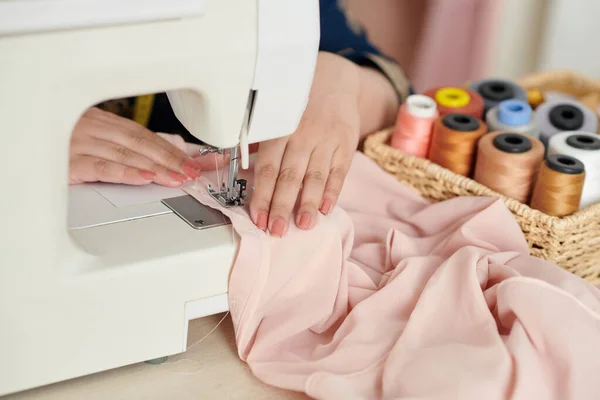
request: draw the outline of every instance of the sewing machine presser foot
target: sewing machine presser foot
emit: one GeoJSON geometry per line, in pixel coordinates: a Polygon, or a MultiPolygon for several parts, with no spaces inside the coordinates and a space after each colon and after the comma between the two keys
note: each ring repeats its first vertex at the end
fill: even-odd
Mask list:
{"type": "Polygon", "coordinates": [[[245,193],[247,185],[247,181],[243,179],[238,179],[234,181],[234,188],[228,188],[223,185],[218,193],[209,183],[208,188],[208,193],[220,204],[224,207],[242,206],[246,203],[243,202],[248,198],[245,193]]]}
{"type": "Polygon", "coordinates": [[[239,147],[234,147],[227,150],[211,147],[209,147],[201,150],[200,155],[203,155],[213,153],[225,154],[226,151],[230,156],[228,176],[226,182],[222,183],[220,188],[217,190],[209,184],[207,188],[209,193],[218,203],[224,207],[243,206],[244,202],[247,198],[246,192],[247,186],[247,181],[244,179],[237,179],[239,164],[239,147]]]}

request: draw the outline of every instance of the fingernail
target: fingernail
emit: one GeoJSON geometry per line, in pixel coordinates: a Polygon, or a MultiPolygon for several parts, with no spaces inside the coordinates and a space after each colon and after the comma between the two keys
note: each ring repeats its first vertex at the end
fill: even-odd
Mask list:
{"type": "Polygon", "coordinates": [[[257,217],[257,221],[256,223],[257,227],[263,231],[266,231],[267,227],[268,217],[266,213],[264,212],[259,212],[258,216],[257,217]]]}
{"type": "Polygon", "coordinates": [[[324,199],[320,208],[320,211],[324,214],[326,215],[330,213],[333,203],[330,199],[324,199]]]}
{"type": "Polygon", "coordinates": [[[182,183],[188,180],[189,179],[185,176],[181,174],[174,172],[170,171],[172,172],[169,172],[169,176],[172,178],[176,181],[182,183]]]}
{"type": "Polygon", "coordinates": [[[284,235],[285,226],[285,222],[283,218],[279,217],[277,218],[276,218],[272,225],[272,227],[270,231],[273,235],[280,237],[284,235]]]}
{"type": "Polygon", "coordinates": [[[148,180],[153,180],[156,175],[156,173],[149,171],[144,170],[140,170],[139,174],[145,179],[148,180]]]}
{"type": "Polygon", "coordinates": [[[312,218],[310,214],[308,213],[303,213],[300,219],[299,224],[299,228],[304,229],[309,229],[310,227],[312,218]]]}
{"type": "Polygon", "coordinates": [[[200,164],[193,160],[189,160],[189,159],[185,161],[184,166],[188,167],[198,172],[201,172],[202,168],[200,164]]]}
{"type": "Polygon", "coordinates": [[[200,177],[200,173],[196,170],[186,165],[185,164],[182,168],[183,172],[189,177],[194,180],[199,178],[200,177]]]}

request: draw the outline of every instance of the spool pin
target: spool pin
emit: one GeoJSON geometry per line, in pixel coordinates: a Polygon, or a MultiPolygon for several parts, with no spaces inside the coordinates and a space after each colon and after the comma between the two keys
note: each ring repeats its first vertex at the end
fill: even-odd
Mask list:
{"type": "Polygon", "coordinates": [[[584,185],[585,175],[585,166],[581,161],[573,157],[561,154],[554,154],[547,157],[540,170],[539,175],[534,188],[530,205],[531,207],[549,215],[560,217],[571,215],[578,210],[584,185]]]}
{"type": "Polygon", "coordinates": [[[483,98],[484,104],[484,111],[486,114],[488,110],[498,105],[500,102],[511,99],[517,99],[527,102],[528,99],[527,94],[524,89],[515,83],[509,80],[497,79],[492,79],[488,80],[482,80],[474,82],[470,85],[470,89],[474,90],[483,98]]]}
{"type": "Polygon", "coordinates": [[[486,122],[490,131],[508,131],[523,134],[537,138],[539,137],[539,126],[535,118],[535,113],[527,102],[516,99],[501,101],[498,105],[488,110],[486,114],[486,122]]]}
{"type": "Polygon", "coordinates": [[[472,175],[477,147],[477,142],[487,131],[487,125],[482,121],[470,115],[454,113],[438,118],[434,124],[429,155],[429,159],[433,162],[458,174],[468,177],[472,175]]]}
{"type": "Polygon", "coordinates": [[[432,98],[436,101],[440,117],[450,114],[467,114],[479,119],[483,119],[483,111],[484,105],[483,100],[479,94],[472,90],[464,88],[452,87],[436,87],[425,91],[425,95],[432,98]]]}
{"type": "Polygon", "coordinates": [[[536,113],[536,119],[540,128],[540,139],[546,147],[551,137],[560,132],[571,131],[576,131],[597,132],[598,126],[598,117],[592,110],[577,101],[565,99],[550,101],[544,103],[537,108],[536,113]]]}

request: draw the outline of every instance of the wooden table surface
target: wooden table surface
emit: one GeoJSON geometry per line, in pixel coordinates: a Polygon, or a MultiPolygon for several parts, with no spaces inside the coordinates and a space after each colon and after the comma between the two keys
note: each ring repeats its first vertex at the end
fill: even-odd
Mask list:
{"type": "MultiPolygon", "coordinates": [[[[230,317],[228,315],[217,328],[198,344],[190,348],[185,353],[169,357],[166,363],[155,365],[141,363],[83,377],[3,397],[2,400],[125,400],[142,399],[146,400],[163,399],[183,400],[212,399],[308,399],[305,395],[280,390],[263,384],[252,375],[247,365],[238,358],[235,346],[233,329],[230,317]]],[[[225,315],[219,314],[190,322],[188,343],[193,344],[212,330],[225,315]]]]}

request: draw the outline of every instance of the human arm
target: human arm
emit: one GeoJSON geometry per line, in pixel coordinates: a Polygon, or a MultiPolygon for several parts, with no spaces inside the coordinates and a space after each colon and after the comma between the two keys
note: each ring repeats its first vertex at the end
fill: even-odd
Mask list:
{"type": "Polygon", "coordinates": [[[399,104],[410,92],[409,84],[400,67],[382,55],[361,33],[351,29],[345,15],[339,7],[337,0],[321,0],[321,51],[318,57],[314,80],[306,110],[298,128],[290,137],[278,139],[260,144],[255,170],[255,188],[250,205],[251,218],[258,227],[277,236],[283,236],[288,229],[291,215],[298,201],[295,224],[302,229],[310,229],[315,223],[317,213],[328,214],[336,203],[352,159],[360,140],[370,133],[393,124],[399,104]]]}
{"type": "Polygon", "coordinates": [[[251,218],[260,229],[267,230],[277,236],[284,236],[288,228],[290,217],[299,197],[299,203],[295,222],[300,229],[310,229],[315,224],[317,211],[327,215],[336,204],[352,159],[361,138],[369,133],[392,124],[399,104],[398,98],[392,86],[384,75],[370,67],[360,66],[338,55],[320,51],[307,107],[297,130],[291,136],[260,143],[255,169],[255,188],[250,205],[251,218]]]}

